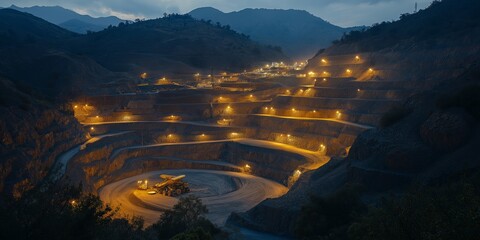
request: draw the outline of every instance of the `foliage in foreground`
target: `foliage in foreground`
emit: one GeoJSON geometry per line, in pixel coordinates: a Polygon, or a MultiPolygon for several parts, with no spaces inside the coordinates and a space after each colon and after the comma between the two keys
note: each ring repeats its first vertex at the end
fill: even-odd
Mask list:
{"type": "Polygon", "coordinates": [[[463,181],[439,187],[432,187],[424,189],[419,189],[408,194],[401,199],[395,200],[396,199],[385,200],[381,207],[372,209],[364,218],[350,227],[349,232],[351,239],[359,240],[388,239],[394,240],[409,239],[427,240],[431,239],[442,240],[455,239],[472,240],[477,239],[480,235],[480,191],[479,178],[477,177],[476,181],[467,182],[463,181]]]}
{"type": "Polygon", "coordinates": [[[160,220],[148,229],[158,232],[159,239],[169,239],[177,234],[182,234],[175,237],[175,239],[196,239],[200,237],[199,239],[210,239],[212,235],[220,231],[207,219],[203,216],[209,211],[202,203],[200,199],[192,195],[180,199],[179,203],[174,206],[173,209],[165,211],[160,220]],[[180,233],[186,232],[185,235],[180,233]]]}
{"type": "Polygon", "coordinates": [[[480,171],[472,177],[456,180],[449,179],[442,184],[431,186],[424,186],[408,192],[401,198],[388,198],[383,200],[379,206],[373,207],[367,211],[363,211],[363,207],[359,200],[359,196],[347,189],[342,190],[330,197],[324,198],[313,198],[311,202],[303,208],[296,226],[296,235],[301,239],[320,239],[324,240],[331,239],[374,240],[378,239],[401,240],[405,239],[420,240],[447,240],[451,239],[474,240],[480,236],[480,171]]]}
{"type": "Polygon", "coordinates": [[[95,195],[82,193],[81,186],[73,186],[50,182],[28,191],[19,198],[4,196],[0,199],[0,239],[4,240],[15,239],[47,239],[51,240],[60,239],[102,239],[117,240],[169,239],[175,235],[180,234],[176,239],[210,239],[212,235],[218,232],[217,228],[203,216],[208,211],[198,198],[191,196],[181,199],[174,209],[163,214],[158,222],[145,230],[143,219],[137,217],[127,218],[120,216],[117,209],[105,204],[95,195]]]}
{"type": "Polygon", "coordinates": [[[338,239],[345,235],[349,225],[355,218],[357,216],[366,210],[366,208],[360,200],[360,186],[347,186],[331,196],[325,198],[321,198],[312,196],[310,203],[304,206],[298,219],[295,226],[295,230],[296,236],[302,239],[338,239]]]}

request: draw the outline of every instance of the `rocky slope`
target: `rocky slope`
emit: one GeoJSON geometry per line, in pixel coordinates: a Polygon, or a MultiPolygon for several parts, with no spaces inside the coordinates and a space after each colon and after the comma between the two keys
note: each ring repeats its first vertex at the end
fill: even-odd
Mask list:
{"type": "MultiPolygon", "coordinates": [[[[360,199],[367,204],[376,204],[384,196],[392,194],[400,195],[412,184],[427,185],[440,182],[452,176],[478,171],[480,164],[476,149],[480,143],[480,129],[478,113],[480,109],[479,64],[478,52],[479,26],[475,21],[478,17],[474,16],[471,3],[477,10],[480,4],[467,0],[459,2],[445,0],[411,18],[422,20],[416,24],[428,32],[431,24],[453,5],[459,5],[463,11],[458,12],[447,22],[454,22],[461,33],[455,39],[451,39],[448,31],[436,36],[432,39],[415,39],[419,35],[398,36],[397,41],[388,46],[367,48],[373,29],[359,35],[357,40],[344,42],[321,52],[309,62],[309,69],[313,71],[321,71],[321,59],[339,55],[354,56],[359,53],[376,69],[380,69],[386,80],[403,80],[408,84],[417,88],[417,93],[405,100],[402,107],[384,116],[383,127],[365,131],[358,136],[346,159],[334,159],[319,169],[305,173],[286,195],[280,198],[267,200],[245,213],[231,214],[230,223],[279,234],[290,235],[294,233],[295,224],[303,206],[310,202],[310,196],[328,197],[351,185],[360,185],[364,190],[360,199]],[[431,45],[431,40],[437,44],[431,45]]],[[[413,23],[404,19],[384,27],[390,30],[374,36],[380,40],[383,35],[399,29],[393,26],[401,26],[403,30],[413,23]]],[[[431,28],[443,28],[435,25],[431,28]]]]}
{"type": "Polygon", "coordinates": [[[31,95],[36,93],[19,91],[12,82],[4,78],[0,78],[0,146],[0,192],[18,197],[26,190],[31,188],[49,174],[57,156],[75,145],[84,141],[88,136],[74,117],[68,106],[55,106],[31,95]]]}

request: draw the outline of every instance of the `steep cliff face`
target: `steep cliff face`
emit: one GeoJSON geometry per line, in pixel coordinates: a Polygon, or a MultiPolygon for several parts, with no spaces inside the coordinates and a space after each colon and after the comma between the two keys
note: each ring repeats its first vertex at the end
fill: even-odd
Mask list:
{"type": "Polygon", "coordinates": [[[4,79],[0,79],[2,88],[1,93],[2,96],[0,104],[0,192],[19,196],[26,190],[30,188],[47,176],[57,156],[68,149],[77,144],[84,141],[87,137],[81,126],[73,116],[73,113],[66,106],[57,106],[43,103],[39,100],[15,88],[12,83],[4,79]]]}
{"type": "Polygon", "coordinates": [[[410,184],[428,185],[467,172],[478,172],[480,162],[477,153],[480,142],[479,117],[480,108],[479,71],[479,49],[480,29],[476,12],[479,6],[478,2],[467,0],[445,0],[440,3],[434,3],[433,7],[393,23],[383,23],[366,31],[353,34],[332,47],[321,51],[313,59],[309,60],[308,71],[346,77],[353,77],[359,80],[382,80],[400,83],[403,88],[411,90],[414,94],[404,101],[401,111],[394,112],[382,120],[383,127],[365,131],[358,136],[351,148],[347,158],[334,160],[314,171],[305,173],[287,194],[277,199],[266,200],[246,213],[233,214],[229,222],[261,230],[279,234],[293,234],[295,223],[303,205],[310,201],[309,196],[328,197],[343,189],[346,185],[356,184],[364,187],[362,199],[367,204],[376,204],[381,197],[391,193],[401,195],[410,184]]]}

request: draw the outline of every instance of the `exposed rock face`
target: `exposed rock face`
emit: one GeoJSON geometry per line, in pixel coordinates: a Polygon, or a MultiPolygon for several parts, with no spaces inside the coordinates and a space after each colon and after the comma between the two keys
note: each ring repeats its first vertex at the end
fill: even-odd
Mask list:
{"type": "Polygon", "coordinates": [[[439,111],[433,113],[422,125],[420,129],[420,134],[423,140],[432,147],[440,151],[450,151],[456,149],[467,141],[471,133],[471,127],[465,113],[459,112],[445,112],[439,111]]]}
{"type": "Polygon", "coordinates": [[[248,163],[252,168],[252,174],[274,180],[285,185],[289,176],[302,165],[308,164],[310,160],[305,156],[280,150],[266,149],[237,142],[231,142],[227,141],[197,144],[187,144],[140,147],[126,147],[135,144],[140,144],[140,136],[131,133],[111,139],[103,139],[83,150],[69,162],[66,175],[76,182],[82,182],[86,190],[95,192],[104,185],[124,178],[159,169],[176,169],[187,168],[241,171],[241,167],[248,163]]]}
{"type": "Polygon", "coordinates": [[[414,109],[409,115],[387,128],[367,130],[359,135],[350,150],[348,157],[344,159],[334,159],[319,169],[303,174],[298,181],[286,195],[276,199],[267,199],[246,213],[233,213],[229,219],[229,223],[242,225],[258,230],[287,235],[293,234],[293,227],[302,206],[308,202],[310,194],[321,197],[334,193],[347,184],[359,184],[368,190],[365,194],[367,203],[376,202],[382,194],[390,192],[400,192],[411,183],[426,183],[438,181],[446,176],[457,174],[466,169],[478,169],[480,163],[474,153],[480,138],[479,126],[471,123],[468,114],[455,110],[439,111],[435,106],[435,94],[427,93],[413,96],[404,103],[405,108],[414,109]],[[448,153],[438,150],[448,150],[448,153]]]}
{"type": "Polygon", "coordinates": [[[37,183],[47,175],[57,156],[71,147],[84,141],[87,136],[71,112],[65,111],[65,109],[49,109],[37,106],[31,107],[26,110],[19,107],[0,107],[0,192],[11,193],[15,196],[21,195],[23,191],[31,187],[37,183]]]}

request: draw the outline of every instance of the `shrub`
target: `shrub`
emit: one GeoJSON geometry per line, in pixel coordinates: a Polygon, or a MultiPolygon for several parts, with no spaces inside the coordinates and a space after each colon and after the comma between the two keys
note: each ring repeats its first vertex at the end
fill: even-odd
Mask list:
{"type": "Polygon", "coordinates": [[[480,234],[480,208],[480,192],[478,178],[476,182],[470,182],[462,181],[441,186],[429,187],[413,191],[409,193],[401,199],[397,200],[390,199],[384,201],[380,208],[372,208],[369,213],[359,221],[351,225],[349,229],[349,235],[350,239],[358,240],[383,239],[397,240],[406,239],[416,239],[420,240],[435,239],[441,240],[454,239],[470,240],[477,239],[480,234]]]}
{"type": "Polygon", "coordinates": [[[360,186],[347,186],[333,195],[326,198],[312,197],[310,203],[302,207],[301,212],[296,222],[294,231],[297,237],[310,239],[314,237],[329,238],[333,238],[337,239],[345,237],[348,227],[355,217],[366,209],[362,202],[360,200],[360,186]]]}
{"type": "Polygon", "coordinates": [[[184,232],[193,231],[195,232],[195,229],[199,228],[209,234],[214,234],[219,231],[211,222],[204,217],[208,210],[205,205],[202,204],[201,199],[192,195],[184,198],[180,198],[179,202],[170,210],[165,211],[158,222],[151,226],[149,230],[157,231],[159,239],[169,239],[176,235],[184,232]]]}

